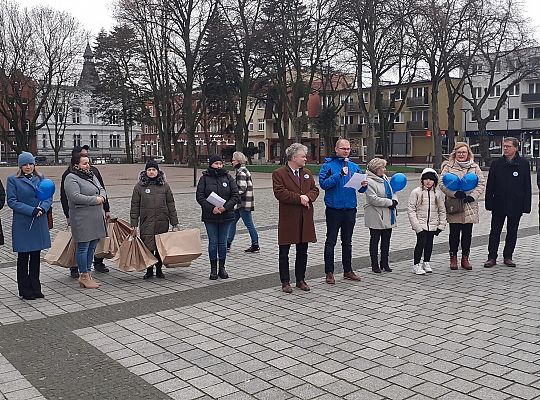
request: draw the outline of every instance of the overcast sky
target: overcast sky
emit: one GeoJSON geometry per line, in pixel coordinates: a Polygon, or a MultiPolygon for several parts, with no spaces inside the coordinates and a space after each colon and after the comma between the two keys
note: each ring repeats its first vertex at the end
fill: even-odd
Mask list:
{"type": "MultiPolygon", "coordinates": [[[[84,1],[62,0],[14,0],[24,6],[44,5],[63,10],[68,11],[82,22],[83,26],[95,36],[103,27],[107,30],[111,28],[114,23],[112,16],[113,6],[114,0],[96,0],[84,1]]],[[[522,0],[524,5],[524,15],[531,19],[534,25],[537,26],[537,37],[540,41],[540,0],[522,0]]]]}

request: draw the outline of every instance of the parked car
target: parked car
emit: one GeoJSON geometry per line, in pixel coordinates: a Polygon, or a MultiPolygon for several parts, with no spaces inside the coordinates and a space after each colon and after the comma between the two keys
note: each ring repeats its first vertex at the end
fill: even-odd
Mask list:
{"type": "Polygon", "coordinates": [[[106,159],[102,157],[98,157],[98,158],[93,159],[93,164],[97,164],[95,165],[102,164],[106,164],[106,159]]]}
{"type": "Polygon", "coordinates": [[[164,163],[165,161],[165,160],[164,156],[155,156],[154,159],[157,163],[164,163]]]}

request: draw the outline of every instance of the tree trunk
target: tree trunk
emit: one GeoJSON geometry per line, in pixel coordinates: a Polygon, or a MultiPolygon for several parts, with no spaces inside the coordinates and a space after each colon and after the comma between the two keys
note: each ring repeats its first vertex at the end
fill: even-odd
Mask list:
{"type": "Polygon", "coordinates": [[[128,114],[126,107],[123,107],[123,125],[125,141],[125,146],[127,161],[129,163],[133,163],[132,149],[132,145],[130,135],[130,119],[128,120],[129,115],[128,114]]]}
{"type": "Polygon", "coordinates": [[[487,136],[486,131],[487,125],[487,121],[478,120],[478,126],[479,142],[480,152],[484,166],[490,166],[491,162],[491,156],[489,150],[489,139],[487,136]]]}
{"type": "Polygon", "coordinates": [[[435,170],[440,170],[442,162],[442,144],[441,140],[439,120],[438,104],[438,100],[439,86],[437,81],[432,84],[432,94],[431,92],[432,100],[432,135],[434,143],[434,149],[433,166],[435,170]]]}

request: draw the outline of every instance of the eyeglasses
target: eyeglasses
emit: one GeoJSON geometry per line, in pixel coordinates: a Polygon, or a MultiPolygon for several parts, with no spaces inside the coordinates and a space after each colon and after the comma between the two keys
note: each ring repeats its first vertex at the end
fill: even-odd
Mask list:
{"type": "Polygon", "coordinates": [[[343,151],[350,151],[351,150],[350,146],[349,148],[341,147],[337,148],[343,151]]]}
{"type": "Polygon", "coordinates": [[[458,154],[463,154],[461,155],[465,154],[464,155],[468,154],[468,151],[459,151],[455,153],[458,154]]]}

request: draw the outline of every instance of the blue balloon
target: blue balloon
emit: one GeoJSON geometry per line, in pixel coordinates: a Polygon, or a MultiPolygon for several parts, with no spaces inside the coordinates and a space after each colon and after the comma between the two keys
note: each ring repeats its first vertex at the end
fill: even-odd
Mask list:
{"type": "Polygon", "coordinates": [[[465,174],[461,180],[461,190],[465,192],[474,190],[477,187],[478,183],[478,177],[475,173],[471,172],[470,172],[466,174],[465,174]]]}
{"type": "Polygon", "coordinates": [[[461,183],[460,178],[456,175],[452,173],[447,173],[443,175],[442,180],[446,188],[452,191],[457,191],[461,190],[461,183]]]}
{"type": "Polygon", "coordinates": [[[38,185],[36,189],[36,194],[37,198],[41,201],[43,201],[47,200],[53,196],[55,192],[55,185],[53,181],[49,179],[43,179],[38,185]]]}
{"type": "Polygon", "coordinates": [[[406,176],[402,173],[396,173],[391,177],[390,181],[390,185],[393,191],[396,192],[400,191],[405,188],[406,184],[407,184],[407,180],[406,176]]]}

